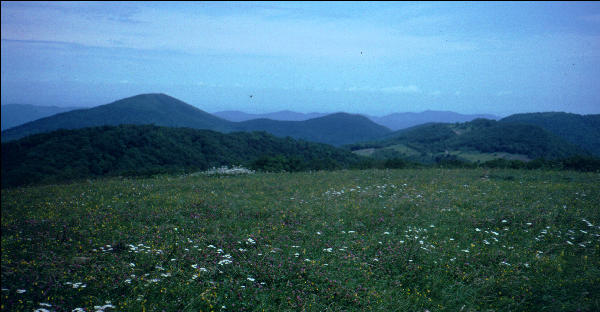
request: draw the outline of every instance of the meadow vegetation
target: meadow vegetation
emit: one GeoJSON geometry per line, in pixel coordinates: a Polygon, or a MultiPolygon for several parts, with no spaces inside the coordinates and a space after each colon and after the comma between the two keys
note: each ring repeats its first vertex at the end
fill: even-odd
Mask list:
{"type": "Polygon", "coordinates": [[[589,172],[500,169],[487,168],[461,169],[427,168],[394,170],[352,170],[279,173],[164,175],[147,178],[102,178],[68,184],[2,189],[2,294],[2,310],[13,311],[256,311],[371,311],[600,311],[600,174],[589,172]]]}

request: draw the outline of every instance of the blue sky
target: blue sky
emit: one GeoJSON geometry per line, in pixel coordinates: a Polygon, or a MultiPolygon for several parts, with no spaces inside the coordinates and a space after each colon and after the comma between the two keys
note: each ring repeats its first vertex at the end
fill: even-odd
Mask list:
{"type": "Polygon", "coordinates": [[[584,114],[600,112],[600,2],[487,2],[398,2],[281,2],[81,2],[1,2],[1,102],[66,106],[96,106],[141,93],[166,93],[209,112],[232,110],[260,113],[287,109],[302,112],[345,112],[381,115],[396,112],[435,110],[504,115],[523,112],[562,111],[584,114]]]}

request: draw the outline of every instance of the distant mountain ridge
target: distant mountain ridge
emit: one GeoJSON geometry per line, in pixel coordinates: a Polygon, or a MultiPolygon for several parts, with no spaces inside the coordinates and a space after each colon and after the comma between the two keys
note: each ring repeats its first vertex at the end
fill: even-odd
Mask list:
{"type": "Polygon", "coordinates": [[[242,122],[233,122],[217,117],[179,100],[164,94],[141,94],[96,107],[71,111],[36,120],[19,126],[2,131],[2,141],[5,142],[21,138],[28,135],[62,129],[74,129],[98,126],[128,124],[151,124],[170,127],[187,127],[197,129],[204,129],[222,132],[249,131],[266,131],[277,136],[283,137],[288,136],[304,140],[335,145],[347,144],[367,140],[372,140],[392,131],[362,116],[343,113],[334,114],[303,121],[275,121],[267,119],[258,119],[242,122]]]}
{"type": "Polygon", "coordinates": [[[401,113],[395,113],[380,117],[369,116],[370,119],[377,123],[387,127],[393,130],[398,130],[407,128],[422,124],[433,122],[447,123],[466,122],[479,118],[495,120],[499,119],[501,117],[489,114],[464,114],[448,111],[437,111],[428,110],[418,113],[409,112],[401,113]]]}
{"type": "Polygon", "coordinates": [[[1,129],[2,131],[28,122],[53,115],[59,113],[65,112],[81,108],[82,107],[68,107],[46,106],[41,106],[25,104],[8,104],[1,106],[1,129]]]}
{"type": "MultiPolygon", "coordinates": [[[[394,131],[430,122],[443,122],[447,123],[464,122],[470,121],[478,118],[482,118],[496,120],[501,118],[490,114],[464,114],[448,111],[437,111],[427,110],[419,113],[412,112],[394,113],[383,116],[376,116],[361,114],[377,124],[384,126],[394,131]]],[[[252,114],[239,111],[224,111],[213,113],[217,116],[227,120],[237,122],[255,119],[269,119],[283,121],[302,121],[314,118],[322,117],[329,114],[316,112],[310,113],[303,113],[286,110],[271,113],[259,114],[252,114]]]]}
{"type": "Polygon", "coordinates": [[[237,111],[219,111],[212,114],[224,119],[235,122],[239,122],[246,121],[254,119],[268,119],[282,121],[303,121],[314,118],[323,117],[329,114],[323,113],[303,113],[286,110],[271,113],[257,114],[246,113],[241,111],[237,111]]]}

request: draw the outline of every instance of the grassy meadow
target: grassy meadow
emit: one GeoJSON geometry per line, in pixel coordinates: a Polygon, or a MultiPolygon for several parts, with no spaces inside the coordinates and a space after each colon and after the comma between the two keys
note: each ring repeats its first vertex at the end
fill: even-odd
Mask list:
{"type": "Polygon", "coordinates": [[[260,173],[235,176],[175,175],[146,178],[116,178],[1,190],[2,311],[400,311],[600,311],[600,174],[559,171],[471,169],[415,169],[285,173],[260,173]]]}

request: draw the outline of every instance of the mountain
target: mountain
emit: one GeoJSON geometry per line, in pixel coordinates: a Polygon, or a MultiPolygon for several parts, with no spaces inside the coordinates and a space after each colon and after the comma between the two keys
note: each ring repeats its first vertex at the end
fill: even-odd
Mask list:
{"type": "Polygon", "coordinates": [[[252,114],[239,111],[221,111],[212,114],[219,117],[230,121],[237,122],[245,121],[255,119],[267,119],[285,121],[302,121],[314,118],[322,117],[328,114],[323,113],[302,113],[286,110],[276,112],[261,114],[252,114]]]}
{"type": "Polygon", "coordinates": [[[38,119],[60,113],[77,109],[77,107],[42,106],[22,104],[10,104],[1,106],[1,130],[3,130],[17,126],[38,119]]]}
{"type": "Polygon", "coordinates": [[[500,118],[496,116],[487,114],[466,115],[448,111],[434,111],[429,110],[419,113],[408,112],[402,113],[395,113],[380,117],[372,116],[367,116],[373,121],[377,123],[393,130],[403,129],[422,124],[433,122],[447,123],[466,122],[479,118],[490,119],[495,120],[500,118]]]}
{"type": "Polygon", "coordinates": [[[371,121],[363,116],[340,113],[302,121],[276,121],[268,119],[258,119],[241,122],[231,122],[212,115],[184,102],[164,94],[143,94],[116,101],[112,103],[87,109],[80,109],[58,114],[40,119],[12,128],[2,131],[2,142],[18,139],[33,134],[47,132],[59,129],[75,129],[95,126],[129,124],[154,124],[159,126],[176,127],[187,127],[197,129],[207,129],[221,132],[244,131],[266,131],[275,135],[283,137],[288,136],[305,140],[336,145],[345,144],[368,140],[372,140],[392,131],[371,121]]]}
{"type": "Polygon", "coordinates": [[[363,141],[376,139],[391,132],[390,130],[380,125],[374,123],[364,116],[344,113],[338,113],[302,121],[279,121],[267,119],[256,119],[238,123],[236,125],[236,129],[244,131],[265,131],[280,137],[289,136],[310,141],[319,142],[334,145],[340,145],[363,141]]]}
{"type": "Polygon", "coordinates": [[[73,130],[60,130],[39,134],[2,144],[1,155],[2,159],[1,168],[2,187],[14,186],[35,183],[51,183],[83,178],[120,175],[136,175],[163,172],[192,172],[222,165],[245,165],[258,169],[295,171],[300,170],[338,169],[347,167],[358,160],[357,156],[346,150],[335,148],[329,145],[296,140],[289,138],[278,138],[263,132],[240,132],[225,134],[213,131],[187,128],[174,128],[149,125],[121,125],[84,128],[73,130]]]}
{"type": "Polygon", "coordinates": [[[227,131],[232,129],[230,122],[214,116],[179,100],[164,94],[142,94],[113,102],[108,104],[86,109],[80,109],[58,114],[21,125],[2,132],[2,141],[14,140],[31,134],[47,132],[59,129],[71,129],[107,125],[134,124],[151,124],[174,127],[187,127],[199,129],[208,129],[220,131],[227,131]]]}
{"type": "Polygon", "coordinates": [[[386,158],[397,157],[402,157],[418,161],[429,162],[448,157],[471,161],[485,161],[497,158],[528,160],[539,158],[555,159],[578,155],[587,155],[586,151],[547,131],[538,126],[512,123],[483,119],[477,119],[471,122],[448,124],[450,123],[429,123],[394,132],[377,141],[348,145],[350,149],[361,155],[386,158]]]}
{"type": "MultiPolygon", "coordinates": [[[[491,119],[495,120],[500,118],[496,116],[487,114],[466,115],[448,111],[432,111],[428,110],[420,113],[407,112],[405,113],[395,113],[379,117],[379,116],[362,115],[378,124],[386,127],[392,130],[397,130],[411,127],[417,125],[432,122],[443,122],[447,123],[464,122],[470,121],[479,118],[491,119]]],[[[285,121],[302,121],[328,115],[324,113],[309,113],[307,114],[285,110],[277,112],[262,114],[251,114],[239,111],[224,111],[213,113],[217,116],[227,120],[237,122],[255,119],[267,119],[285,121]]]]}
{"type": "Polygon", "coordinates": [[[509,116],[500,120],[501,122],[527,124],[538,126],[582,148],[587,150],[597,156],[600,156],[600,114],[590,115],[583,115],[560,112],[546,112],[542,113],[535,113],[517,114],[509,116]]]}

